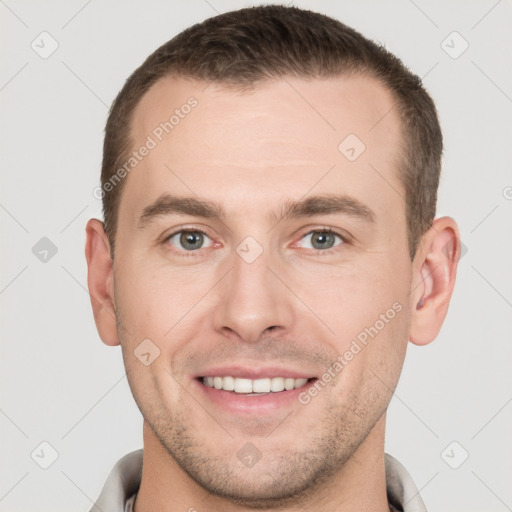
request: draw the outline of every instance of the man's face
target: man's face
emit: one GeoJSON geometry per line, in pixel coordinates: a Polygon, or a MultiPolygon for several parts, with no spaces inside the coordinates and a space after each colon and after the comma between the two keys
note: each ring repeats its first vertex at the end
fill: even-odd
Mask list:
{"type": "Polygon", "coordinates": [[[198,103],[165,135],[149,153],[127,177],[120,206],[114,265],[116,314],[130,387],[151,431],[183,470],[211,492],[239,499],[279,499],[299,493],[333,474],[365,443],[383,435],[384,414],[400,372],[409,333],[411,274],[403,187],[397,175],[402,155],[400,126],[391,95],[376,82],[365,77],[310,80],[290,79],[265,82],[244,93],[178,78],[161,79],[139,103],[133,119],[133,150],[139,148],[158,126],[193,96],[198,103]],[[154,205],[166,195],[217,204],[225,216],[203,216],[198,207],[178,212],[167,204],[154,205]],[[146,367],[133,352],[147,338],[144,346],[155,360],[146,367]],[[283,217],[287,203],[306,202],[303,208],[292,209],[283,217]],[[311,199],[319,197],[336,197],[329,203],[311,199]]]}

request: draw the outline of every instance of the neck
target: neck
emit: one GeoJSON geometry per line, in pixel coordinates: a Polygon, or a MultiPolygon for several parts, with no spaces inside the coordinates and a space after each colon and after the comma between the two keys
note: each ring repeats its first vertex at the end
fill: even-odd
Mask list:
{"type": "MultiPolygon", "coordinates": [[[[271,510],[283,512],[294,512],[309,509],[325,512],[346,512],[356,510],[378,512],[390,512],[387,500],[384,459],[384,443],[385,415],[383,415],[369,434],[347,462],[329,480],[316,487],[294,503],[290,502],[278,508],[274,506],[267,508],[258,507],[261,512],[271,510]]],[[[143,468],[140,488],[135,503],[134,512],[147,512],[158,510],[162,512],[174,512],[186,510],[190,512],[201,512],[205,510],[212,512],[241,512],[254,511],[253,507],[242,506],[210,493],[190,477],[176,462],[162,445],[148,424],[144,422],[143,434],[144,442],[143,468]]]]}

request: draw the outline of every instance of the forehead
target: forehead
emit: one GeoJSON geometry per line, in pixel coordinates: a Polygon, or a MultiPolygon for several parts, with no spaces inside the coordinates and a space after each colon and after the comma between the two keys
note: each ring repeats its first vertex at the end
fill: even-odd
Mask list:
{"type": "Polygon", "coordinates": [[[259,130],[261,143],[273,136],[308,138],[311,142],[307,149],[316,147],[323,152],[328,144],[338,150],[336,143],[343,134],[354,133],[368,146],[377,140],[399,143],[399,123],[393,95],[377,80],[366,75],[356,74],[351,76],[323,79],[301,79],[290,77],[264,81],[242,89],[238,86],[215,82],[207,83],[173,75],[160,79],[142,97],[134,112],[131,129],[133,140],[140,140],[170,120],[172,137],[177,142],[189,140],[195,135],[182,122],[191,113],[194,124],[201,124],[201,136],[219,141],[221,137],[228,137],[225,142],[238,141],[245,135],[257,135],[259,130]],[[191,109],[186,104],[193,101],[198,104],[191,109]]]}
{"type": "Polygon", "coordinates": [[[131,205],[142,208],[164,192],[192,195],[221,201],[220,194],[229,192],[231,198],[236,194],[245,213],[267,201],[288,195],[296,198],[315,188],[315,192],[325,192],[340,186],[343,193],[364,195],[364,189],[374,188],[374,196],[379,186],[383,195],[396,202],[401,197],[392,197],[402,186],[398,178],[397,168],[401,160],[402,134],[393,95],[374,79],[361,75],[326,79],[302,79],[287,77],[262,82],[245,91],[214,82],[209,83],[171,76],[159,80],[141,99],[132,118],[131,134],[132,146],[135,151],[145,145],[151,147],[130,174],[123,194],[131,205]],[[389,190],[382,189],[385,182],[389,183],[389,190]]]}

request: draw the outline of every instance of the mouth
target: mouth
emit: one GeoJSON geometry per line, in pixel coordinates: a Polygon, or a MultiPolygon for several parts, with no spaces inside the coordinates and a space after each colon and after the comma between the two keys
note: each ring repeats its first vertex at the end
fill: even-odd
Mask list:
{"type": "Polygon", "coordinates": [[[194,384],[204,399],[217,408],[232,414],[246,416],[271,414],[289,409],[298,404],[299,395],[305,391],[319,379],[305,375],[280,369],[261,371],[246,369],[227,369],[223,371],[219,369],[208,374],[194,377],[194,384]]]}
{"type": "Polygon", "coordinates": [[[305,386],[310,379],[306,378],[277,377],[253,379],[228,376],[211,376],[200,378],[203,385],[213,389],[226,391],[248,396],[259,396],[271,393],[280,393],[284,391],[291,391],[305,386]]]}

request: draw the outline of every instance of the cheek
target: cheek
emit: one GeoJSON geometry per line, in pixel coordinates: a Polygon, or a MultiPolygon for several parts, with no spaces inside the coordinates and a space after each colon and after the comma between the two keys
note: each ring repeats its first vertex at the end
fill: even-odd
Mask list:
{"type": "MultiPolygon", "coordinates": [[[[351,402],[364,395],[379,397],[379,403],[385,403],[389,395],[389,389],[394,389],[402,366],[408,339],[410,316],[408,297],[410,289],[408,278],[406,262],[393,262],[387,265],[384,255],[380,255],[379,265],[350,265],[331,267],[330,272],[303,273],[302,278],[301,291],[305,301],[315,312],[334,332],[330,338],[330,345],[341,360],[341,383],[339,389],[352,396],[351,402]]],[[[337,374],[340,369],[339,364],[332,372],[337,374]]]]}
{"type": "Polygon", "coordinates": [[[367,394],[380,397],[383,404],[388,402],[398,382],[406,352],[410,322],[410,312],[407,305],[395,300],[390,308],[385,309],[375,317],[369,317],[366,325],[359,330],[344,347],[343,357],[347,362],[343,376],[347,389],[355,390],[356,394],[358,389],[367,394]]]}
{"type": "MultiPolygon", "coordinates": [[[[301,266],[295,278],[297,293],[318,317],[324,321],[334,331],[333,335],[340,343],[339,349],[359,335],[364,343],[365,336],[369,337],[368,330],[375,334],[374,326],[380,332],[390,332],[394,325],[402,320],[404,307],[408,301],[409,283],[405,266],[382,264],[386,255],[373,255],[365,261],[361,261],[321,266],[301,266]],[[381,259],[372,263],[371,259],[381,259]]],[[[295,277],[291,275],[287,278],[291,280],[295,277]]]]}
{"type": "Polygon", "coordinates": [[[118,318],[123,357],[129,384],[135,400],[144,417],[154,422],[158,410],[164,409],[157,404],[176,404],[179,399],[179,389],[170,371],[172,360],[178,357],[180,349],[186,345],[188,338],[180,329],[186,322],[180,322],[185,316],[190,308],[187,298],[190,294],[188,289],[178,294],[176,284],[151,273],[145,274],[140,267],[137,273],[126,272],[127,278],[119,281],[119,294],[122,299],[118,305],[118,318]]]}
{"type": "Polygon", "coordinates": [[[157,269],[145,267],[144,265],[133,265],[123,270],[123,276],[116,281],[116,295],[120,297],[119,308],[122,314],[123,325],[129,333],[129,338],[133,341],[148,338],[153,340],[159,345],[164,346],[172,336],[172,332],[179,327],[181,320],[186,317],[204,293],[207,276],[200,276],[183,269],[172,271],[167,267],[157,269]]]}

